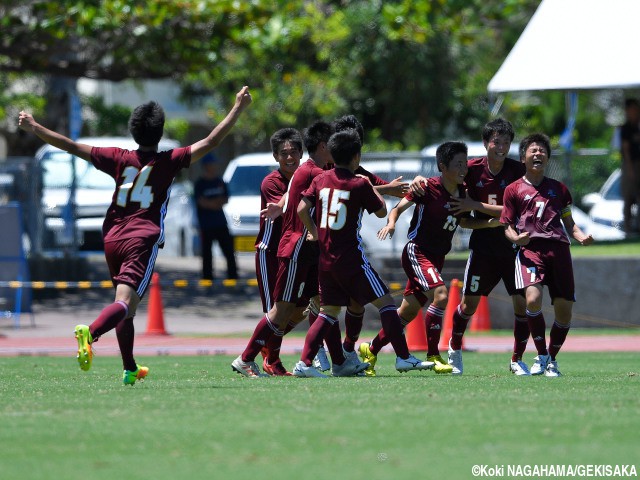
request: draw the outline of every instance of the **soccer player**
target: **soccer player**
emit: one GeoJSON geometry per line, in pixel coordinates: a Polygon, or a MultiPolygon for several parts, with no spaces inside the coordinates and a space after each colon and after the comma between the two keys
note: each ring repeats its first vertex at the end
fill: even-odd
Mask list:
{"type": "MultiPolygon", "coordinates": [[[[282,337],[291,327],[287,328],[296,308],[318,305],[318,243],[307,241],[307,232],[296,212],[296,208],[302,196],[302,192],[308,188],[314,178],[324,172],[323,168],[332,159],[326,143],[333,132],[331,125],[325,122],[317,121],[304,131],[304,143],[310,158],[298,167],[291,179],[287,193],[284,197],[282,235],[277,254],[279,266],[274,291],[275,305],[265,314],[256,327],[243,353],[232,362],[232,369],[245,376],[254,378],[262,375],[255,361],[256,356],[269,341],[272,346],[271,336],[282,337]]],[[[328,343],[329,352],[332,358],[334,374],[354,374],[353,369],[365,369],[356,357],[357,364],[351,360],[347,362],[339,340],[338,348],[334,348],[335,342],[328,343]]],[[[275,219],[280,212],[277,205],[268,204],[277,214],[267,216],[275,219]]],[[[310,317],[316,314],[311,309],[310,317]]]]}
{"type": "Polygon", "coordinates": [[[523,138],[519,146],[520,156],[526,167],[525,176],[508,186],[504,193],[504,206],[500,219],[505,228],[506,239],[519,246],[515,266],[516,287],[524,289],[526,301],[526,315],[533,340],[538,353],[530,370],[531,375],[560,376],[556,358],[567,336],[570,326],[575,290],[569,239],[566,232],[582,245],[590,245],[594,241],[592,235],[586,235],[574,222],[571,212],[572,198],[567,188],[562,182],[544,176],[551,152],[550,142],[546,134],[536,133],[523,138]],[[548,349],[545,338],[545,321],[542,311],[543,285],[547,285],[554,306],[555,320],[551,329],[548,349]]]}
{"type": "MultiPolygon", "coordinates": [[[[529,334],[525,303],[523,292],[516,289],[513,273],[516,251],[512,243],[507,240],[502,229],[473,229],[469,243],[470,252],[465,271],[461,302],[457,307],[453,315],[452,337],[449,341],[448,362],[453,368],[452,375],[463,375],[462,348],[463,337],[469,321],[477,309],[482,295],[487,297],[501,280],[512,299],[515,317],[514,322],[514,346],[510,366],[510,371],[517,375],[529,375],[528,366],[521,360],[527,345],[529,334]]],[[[510,122],[500,118],[489,122],[483,127],[482,138],[487,152],[486,156],[469,160],[465,182],[467,186],[467,197],[452,200],[453,212],[474,212],[474,217],[483,219],[498,218],[502,210],[504,190],[510,184],[524,175],[525,168],[521,161],[506,158],[515,134],[510,122]]]]}
{"type": "MultiPolygon", "coordinates": [[[[443,317],[448,299],[448,292],[440,273],[443,267],[445,256],[450,250],[453,236],[458,225],[468,228],[492,228],[500,226],[496,218],[480,219],[470,218],[468,214],[453,213],[453,201],[465,196],[464,178],[467,173],[467,145],[461,142],[445,142],[436,150],[436,160],[441,176],[426,179],[422,187],[425,193],[422,197],[409,193],[389,213],[387,225],[380,230],[378,237],[382,240],[394,234],[396,222],[400,215],[413,205],[416,205],[410,225],[408,235],[409,241],[402,252],[402,265],[408,279],[398,313],[403,325],[408,325],[427,302],[431,303],[426,312],[425,321],[428,351],[426,360],[431,363],[435,372],[445,374],[452,372],[452,367],[440,356],[439,345],[443,317]]],[[[361,343],[359,349],[360,357],[371,365],[364,373],[369,376],[375,376],[375,365],[379,351],[388,343],[385,332],[381,330],[371,343],[361,343]]]]}
{"type": "MultiPolygon", "coordinates": [[[[344,350],[349,354],[354,353],[356,344],[362,329],[365,310],[364,306],[358,304],[352,299],[345,312],[345,337],[343,343],[344,350]]],[[[388,182],[358,165],[355,173],[359,175],[363,175],[368,178],[376,191],[382,195],[394,196],[402,199],[408,191],[408,182],[402,182],[402,176],[396,178],[388,182]]],[[[335,132],[343,131],[352,129],[356,131],[360,139],[361,145],[364,145],[364,128],[358,119],[354,115],[349,114],[334,120],[333,125],[335,132]]],[[[337,323],[334,328],[340,329],[337,323]]]]}
{"type": "Polygon", "coordinates": [[[105,255],[115,290],[115,302],[106,306],[90,326],[77,324],[75,331],[78,347],[77,359],[82,370],[89,370],[92,364],[92,343],[109,331],[115,328],[124,368],[123,383],[130,386],[148,374],[149,369],[136,363],[133,353],[134,341],[134,316],[139,303],[149,285],[158,252],[164,242],[164,219],[173,181],[179,171],[201,158],[219,144],[230,131],[243,111],[252,102],[248,87],[244,86],[236,95],[235,103],[225,118],[206,137],[190,146],[163,152],[156,151],[164,130],[164,111],[157,102],[149,102],[135,108],[129,120],[129,131],[139,147],[132,151],[116,148],[101,148],[79,143],[39,125],[27,112],[20,112],[19,125],[23,130],[32,132],[46,142],[90,162],[98,169],[113,177],[115,181],[113,200],[106,214],[103,229],[105,255]]]}
{"type": "MultiPolygon", "coordinates": [[[[303,137],[297,129],[288,127],[277,131],[270,137],[270,143],[274,159],[279,163],[279,168],[266,176],[261,184],[261,210],[266,208],[268,203],[278,203],[286,192],[291,178],[298,167],[303,154],[303,137]]],[[[273,293],[278,270],[277,252],[281,237],[282,218],[280,217],[272,221],[261,216],[260,221],[260,229],[256,239],[256,275],[264,313],[269,312],[274,304],[273,293]]],[[[279,357],[280,342],[273,345],[266,344],[265,356],[263,362],[263,369],[268,375],[283,376],[291,375],[284,367],[279,357]]],[[[294,312],[294,317],[302,318],[304,307],[298,307],[294,312]]],[[[299,322],[289,322],[294,325],[299,322]]]]}
{"type": "Polygon", "coordinates": [[[315,178],[309,188],[303,193],[297,211],[309,234],[309,239],[318,243],[320,250],[319,279],[321,308],[318,318],[308,331],[300,361],[294,366],[293,375],[300,377],[326,377],[312,366],[313,359],[324,337],[336,323],[342,306],[348,306],[352,300],[361,305],[372,303],[379,309],[383,328],[397,355],[396,370],[403,371],[427,369],[431,365],[410,355],[394,303],[386,286],[369,263],[360,244],[359,230],[363,209],[381,218],[386,215],[386,204],[367,178],[354,175],[360,161],[361,142],[355,130],[337,132],[329,139],[328,147],[335,162],[336,168],[315,178]],[[318,223],[314,223],[314,215],[318,223]]]}

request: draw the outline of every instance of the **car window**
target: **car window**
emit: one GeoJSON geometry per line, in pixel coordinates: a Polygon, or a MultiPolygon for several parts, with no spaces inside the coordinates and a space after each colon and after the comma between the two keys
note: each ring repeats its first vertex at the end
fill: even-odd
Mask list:
{"type": "Polygon", "coordinates": [[[256,195],[260,195],[260,187],[262,182],[266,175],[277,168],[277,164],[272,165],[263,165],[239,166],[235,169],[231,178],[228,184],[229,196],[256,195]]]}
{"type": "MultiPolygon", "coordinates": [[[[43,170],[43,184],[44,188],[71,188],[72,170],[71,155],[62,151],[60,152],[51,152],[44,156],[41,163],[43,170]]],[[[90,163],[78,157],[73,157],[75,160],[75,164],[77,179],[76,187],[90,189],[105,189],[110,190],[114,188],[114,180],[107,174],[98,170],[90,163]]]]}
{"type": "Polygon", "coordinates": [[[604,193],[603,197],[607,200],[622,200],[621,187],[621,177],[619,174],[604,193]]]}

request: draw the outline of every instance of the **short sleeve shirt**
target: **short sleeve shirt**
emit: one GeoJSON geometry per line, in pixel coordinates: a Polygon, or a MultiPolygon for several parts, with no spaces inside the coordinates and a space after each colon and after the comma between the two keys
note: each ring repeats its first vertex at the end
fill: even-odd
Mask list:
{"type": "Polygon", "coordinates": [[[379,210],[384,206],[384,202],[379,198],[368,180],[357,176],[345,168],[336,168],[316,177],[309,188],[303,194],[316,208],[316,221],[318,229],[318,242],[320,250],[319,269],[325,271],[354,271],[361,268],[364,263],[368,263],[361,242],[359,231],[364,211],[371,213],[379,210]]]}
{"type": "Polygon", "coordinates": [[[221,177],[207,179],[205,178],[199,178],[194,185],[194,196],[196,200],[197,214],[200,227],[205,229],[212,228],[218,228],[226,226],[227,222],[225,214],[222,209],[216,210],[201,208],[197,203],[198,198],[213,199],[224,197],[228,198],[228,191],[227,186],[221,177]]]}
{"type": "MultiPolygon", "coordinates": [[[[450,210],[450,201],[454,198],[446,189],[440,177],[432,177],[427,179],[424,185],[425,195],[420,197],[410,193],[404,198],[416,204],[408,233],[408,239],[418,245],[425,251],[439,256],[446,255],[451,249],[453,236],[458,225],[459,219],[469,214],[462,214],[454,215],[450,210]]],[[[464,186],[460,185],[458,189],[458,197],[464,197],[464,186]]]]}
{"type": "Polygon", "coordinates": [[[105,242],[142,237],[152,238],[157,237],[161,245],[164,241],[164,222],[170,195],[171,186],[177,174],[181,169],[189,167],[191,160],[191,147],[184,147],[162,152],[146,152],[138,150],[133,151],[112,147],[93,147],[91,153],[91,161],[95,167],[111,176],[115,181],[115,191],[103,224],[103,236],[105,242]]]}
{"type": "Polygon", "coordinates": [[[504,206],[500,220],[502,224],[514,226],[519,233],[528,232],[531,239],[545,239],[570,244],[569,239],[564,229],[562,218],[571,214],[572,197],[564,184],[554,179],[544,177],[543,181],[537,187],[523,177],[506,188],[504,198],[504,206]]]}
{"type": "Polygon", "coordinates": [[[313,160],[309,159],[299,166],[292,177],[289,184],[287,199],[284,208],[282,230],[282,236],[278,250],[278,257],[298,258],[301,251],[303,257],[311,256],[315,255],[317,260],[317,247],[314,242],[305,242],[307,231],[297,213],[297,208],[302,196],[302,192],[308,188],[315,177],[323,173],[323,169],[317,166],[313,160]],[[315,245],[304,245],[311,243],[315,245]]]}
{"type": "Polygon", "coordinates": [[[640,162],[640,125],[636,124],[626,123],[620,128],[620,136],[622,141],[629,142],[630,154],[631,158],[633,162],[640,162]]]}
{"type": "MultiPolygon", "coordinates": [[[[503,205],[504,192],[507,186],[522,177],[525,173],[526,168],[522,162],[506,158],[500,172],[495,175],[490,171],[487,156],[468,160],[468,172],[465,180],[469,196],[474,200],[493,205],[503,205]]],[[[502,229],[498,228],[473,229],[470,237],[469,248],[479,253],[496,256],[506,256],[513,255],[514,251],[512,243],[507,240],[502,229]]],[[[474,218],[487,219],[492,217],[481,212],[474,212],[474,218]]]]}
{"type": "MultiPolygon", "coordinates": [[[[269,173],[262,182],[260,190],[261,194],[261,210],[265,209],[268,203],[278,203],[287,190],[290,181],[284,176],[280,170],[276,170],[269,173]]],[[[272,252],[277,252],[281,237],[283,218],[281,216],[273,221],[260,217],[260,229],[256,239],[256,248],[259,250],[266,250],[272,252]]]]}

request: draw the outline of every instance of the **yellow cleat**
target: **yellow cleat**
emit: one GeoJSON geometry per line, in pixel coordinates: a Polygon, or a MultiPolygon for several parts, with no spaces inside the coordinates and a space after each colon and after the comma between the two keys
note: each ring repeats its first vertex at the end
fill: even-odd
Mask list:
{"type": "Polygon", "coordinates": [[[376,376],[375,365],[377,361],[377,356],[372,353],[370,349],[370,344],[364,342],[360,344],[358,349],[359,355],[364,363],[368,363],[371,365],[366,369],[364,370],[365,376],[369,376],[371,377],[376,376]]]}
{"type": "Polygon", "coordinates": [[[93,355],[91,344],[93,340],[88,326],[84,325],[77,325],[75,328],[75,337],[78,343],[78,347],[77,358],[79,365],[82,370],[87,371],[91,368],[93,355]]]}
{"type": "Polygon", "coordinates": [[[427,361],[435,364],[432,369],[436,374],[451,374],[453,370],[452,364],[450,365],[439,355],[433,355],[431,356],[427,356],[427,361]]]}

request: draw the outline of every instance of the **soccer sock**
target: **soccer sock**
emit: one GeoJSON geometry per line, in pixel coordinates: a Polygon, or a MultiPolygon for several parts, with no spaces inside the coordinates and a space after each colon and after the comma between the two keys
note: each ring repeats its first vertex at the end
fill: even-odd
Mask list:
{"type": "MultiPolygon", "coordinates": [[[[330,329],[325,333],[324,342],[326,345],[333,363],[341,366],[345,359],[342,343],[342,339],[339,321],[336,320],[332,325],[330,329]]],[[[324,315],[328,318],[334,318],[322,313],[319,315],[324,315]]],[[[320,346],[323,345],[321,341],[320,346]]]]}
{"type": "Polygon", "coordinates": [[[452,335],[451,339],[450,344],[452,350],[461,350],[462,348],[463,336],[465,332],[469,322],[471,316],[466,314],[462,311],[462,309],[459,304],[453,315],[452,335]]]}
{"type": "Polygon", "coordinates": [[[94,341],[102,335],[113,329],[124,319],[128,316],[128,307],[126,303],[122,301],[116,301],[103,309],[99,315],[90,326],[90,332],[94,341]]]}
{"type": "Polygon", "coordinates": [[[310,327],[305,338],[303,350],[301,356],[301,360],[306,365],[311,367],[313,360],[322,344],[324,338],[334,323],[337,323],[337,319],[324,313],[320,313],[316,321],[310,327]]]}
{"type": "Polygon", "coordinates": [[[279,332],[282,336],[282,332],[273,324],[271,322],[266,313],[263,318],[258,323],[246,347],[241,356],[243,362],[253,362],[260,351],[264,347],[271,336],[279,332]]]}
{"type": "Polygon", "coordinates": [[[285,332],[278,330],[272,334],[267,341],[265,347],[268,352],[267,357],[267,362],[271,365],[278,361],[281,347],[283,339],[285,332]]]}
{"type": "Polygon", "coordinates": [[[379,309],[383,331],[388,340],[392,345],[395,352],[398,357],[405,359],[409,357],[409,352],[405,336],[404,337],[402,324],[395,305],[390,304],[379,309]]]}
{"type": "Polygon", "coordinates": [[[536,347],[538,355],[548,355],[545,337],[545,320],[541,310],[537,312],[532,312],[527,309],[526,312],[527,319],[532,338],[536,347]]]}
{"type": "Polygon", "coordinates": [[[345,315],[345,338],[343,344],[345,351],[350,352],[354,351],[356,342],[358,341],[363,325],[364,311],[358,314],[353,312],[347,307],[345,315]]]}
{"type": "Polygon", "coordinates": [[[556,320],[550,329],[549,354],[551,358],[554,362],[556,356],[560,350],[566,338],[570,328],[570,324],[564,325],[560,325],[556,320]]]}
{"type": "Polygon", "coordinates": [[[133,354],[135,330],[134,326],[133,317],[130,318],[122,319],[115,327],[117,339],[121,354],[124,370],[135,371],[137,367],[133,354]]]}
{"type": "Polygon", "coordinates": [[[439,344],[441,336],[444,310],[432,304],[427,309],[425,316],[426,334],[428,351],[427,356],[440,355],[439,348],[439,344]]]}
{"type": "Polygon", "coordinates": [[[514,332],[514,346],[513,350],[512,361],[517,361],[521,360],[526,348],[530,333],[527,316],[521,316],[515,315],[513,334],[514,332]]]}
{"type": "Polygon", "coordinates": [[[383,329],[381,329],[371,342],[370,345],[370,350],[372,354],[377,355],[383,347],[389,343],[388,339],[383,329]]]}

